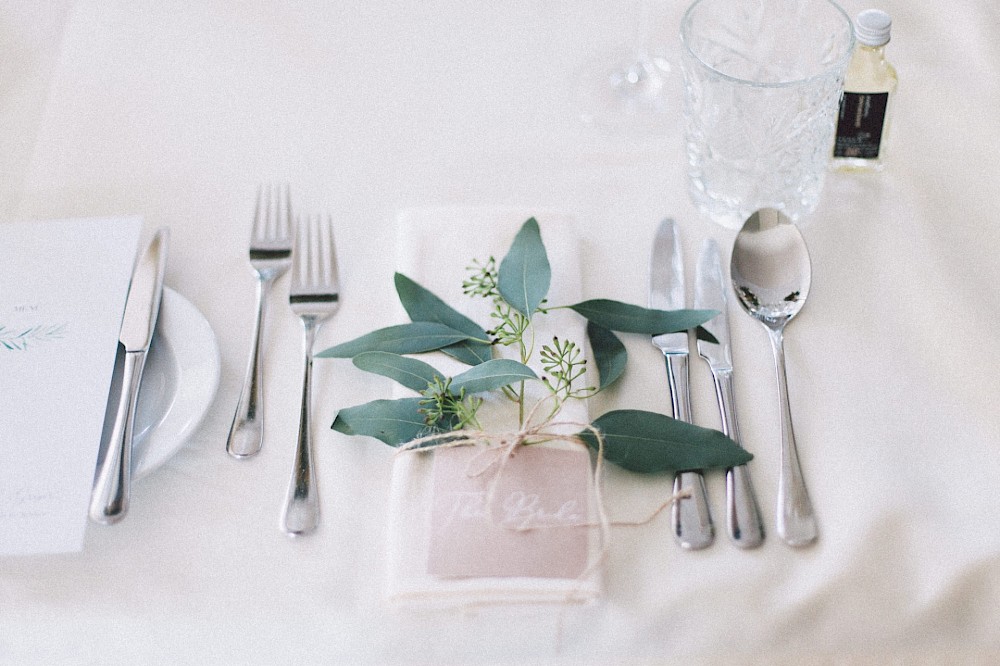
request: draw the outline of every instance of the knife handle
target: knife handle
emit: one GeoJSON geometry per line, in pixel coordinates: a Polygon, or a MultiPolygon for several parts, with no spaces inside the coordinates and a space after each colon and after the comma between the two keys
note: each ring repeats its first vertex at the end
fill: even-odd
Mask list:
{"type": "MultiPolygon", "coordinates": [[[[738,547],[747,549],[758,547],[764,541],[764,526],[751,481],[749,469],[745,464],[726,470],[727,508],[727,528],[731,539],[738,547]]],[[[722,431],[737,443],[741,443],[736,415],[732,372],[725,370],[714,370],[713,376],[721,420],[722,431]]]]}
{"type": "Polygon", "coordinates": [[[115,418],[104,459],[95,479],[88,515],[94,522],[109,525],[120,521],[128,510],[131,479],[131,460],[135,413],[146,353],[145,351],[125,352],[122,386],[115,418]]]}
{"type": "MultiPolygon", "coordinates": [[[[674,501],[671,513],[674,538],[681,547],[690,550],[697,550],[709,546],[714,538],[714,531],[707,498],[707,492],[703,475],[696,471],[677,473],[674,478],[673,489],[675,494],[687,488],[692,496],[674,501]]],[[[688,358],[687,354],[665,354],[668,381],[673,417],[688,423],[692,422],[691,415],[688,358]]]]}

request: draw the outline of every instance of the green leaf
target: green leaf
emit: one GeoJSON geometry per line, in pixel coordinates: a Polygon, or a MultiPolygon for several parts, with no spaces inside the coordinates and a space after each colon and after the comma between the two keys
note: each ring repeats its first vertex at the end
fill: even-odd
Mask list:
{"type": "Polygon", "coordinates": [[[717,344],[719,343],[719,340],[706,329],[702,326],[697,326],[695,329],[695,335],[698,340],[702,340],[710,343],[717,344]]]}
{"type": "Polygon", "coordinates": [[[623,344],[612,331],[588,320],[587,329],[587,334],[599,376],[599,390],[602,390],[620,378],[626,369],[627,359],[627,350],[623,344]]]}
{"type": "Polygon", "coordinates": [[[419,360],[388,352],[365,352],[353,357],[353,364],[363,370],[384,376],[394,380],[406,387],[418,392],[424,390],[434,381],[435,377],[445,377],[429,364],[419,360]]]}
{"type": "Polygon", "coordinates": [[[551,280],[551,270],[537,221],[532,217],[524,223],[499,267],[497,288],[503,298],[514,308],[522,314],[530,318],[547,294],[551,280]]]}
{"type": "Polygon", "coordinates": [[[651,309],[607,299],[591,299],[568,307],[592,322],[613,331],[654,335],[665,333],[684,331],[699,326],[719,313],[713,310],[683,310],[668,311],[651,309]]]}
{"type": "MultiPolygon", "coordinates": [[[[753,456],[720,432],[679,421],[658,413],[636,410],[619,410],[605,413],[591,424],[601,431],[605,442],[604,453],[605,459],[631,471],[646,473],[732,467],[748,462],[753,456]]],[[[597,438],[588,430],[579,434],[592,449],[597,449],[597,438]]]]}
{"type": "Polygon", "coordinates": [[[401,303],[413,322],[436,322],[467,334],[472,338],[443,348],[442,351],[469,365],[476,365],[492,358],[492,347],[487,341],[489,336],[484,329],[471,319],[460,313],[430,291],[405,275],[397,272],[394,277],[395,287],[401,303]]]}
{"type": "Polygon", "coordinates": [[[414,439],[428,432],[428,427],[419,411],[421,398],[414,397],[394,400],[378,400],[340,410],[331,426],[334,430],[349,435],[360,435],[374,437],[391,446],[398,446],[414,439]]]}
{"type": "Polygon", "coordinates": [[[494,359],[472,368],[452,378],[450,389],[451,393],[456,394],[463,389],[468,393],[478,393],[497,389],[517,382],[539,378],[533,370],[520,362],[510,359],[494,359]]]}
{"type": "Polygon", "coordinates": [[[380,329],[320,352],[315,356],[327,358],[349,358],[364,352],[381,351],[402,354],[418,353],[436,350],[469,339],[468,335],[442,324],[431,322],[415,322],[380,329]]]}

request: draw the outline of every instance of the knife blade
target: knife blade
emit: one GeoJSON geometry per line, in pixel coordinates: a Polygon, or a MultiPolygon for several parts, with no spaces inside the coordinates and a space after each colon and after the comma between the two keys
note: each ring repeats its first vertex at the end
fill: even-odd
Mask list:
{"type": "Polygon", "coordinates": [[[112,524],[122,519],[128,510],[131,479],[131,460],[136,406],[146,357],[154,332],[160,305],[169,239],[169,229],[164,227],[159,229],[137,261],[133,271],[125,306],[119,338],[119,342],[124,350],[124,359],[121,391],[105,456],[97,472],[89,509],[90,518],[97,523],[112,524]]]}
{"type": "MultiPolygon", "coordinates": [[[[669,218],[661,221],[654,239],[650,263],[649,304],[651,308],[665,310],[685,309],[686,305],[683,259],[676,224],[669,218]]],[[[682,548],[693,550],[705,548],[713,542],[714,534],[703,474],[694,471],[677,473],[674,478],[673,489],[675,494],[687,489],[691,496],[674,501],[671,513],[674,538],[682,548]]],[[[689,354],[688,331],[660,334],[652,337],[652,343],[664,354],[673,418],[692,423],[691,413],[688,362],[689,354]]]]}
{"type": "MultiPolygon", "coordinates": [[[[701,326],[715,338],[716,342],[698,338],[696,343],[699,355],[709,365],[713,378],[723,433],[739,444],[740,439],[735,407],[733,380],[733,369],[727,308],[727,295],[718,245],[709,238],[704,243],[696,269],[695,308],[716,310],[720,313],[701,326]]],[[[732,541],[741,548],[755,548],[764,541],[764,528],[747,465],[726,470],[727,512],[727,530],[732,541]]]]}

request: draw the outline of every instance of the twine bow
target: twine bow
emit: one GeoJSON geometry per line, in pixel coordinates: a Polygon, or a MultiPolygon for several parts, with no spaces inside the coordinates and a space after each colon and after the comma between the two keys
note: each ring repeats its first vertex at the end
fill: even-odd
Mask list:
{"type": "Polygon", "coordinates": [[[603,481],[605,440],[602,431],[591,424],[566,420],[556,420],[558,410],[540,423],[532,424],[534,417],[547,398],[543,398],[533,406],[520,430],[515,432],[499,433],[469,428],[431,434],[414,439],[399,448],[396,454],[418,451],[470,446],[478,446],[483,448],[469,462],[465,473],[471,478],[484,475],[494,469],[487,493],[487,506],[492,506],[497,487],[506,466],[520,447],[556,441],[578,445],[589,451],[589,446],[582,436],[585,432],[591,434],[596,442],[596,457],[592,475],[597,522],[590,521],[571,525],[519,525],[508,528],[523,531],[564,527],[600,527],[600,550],[597,558],[580,576],[585,579],[606,559],[609,549],[611,526],[641,526],[649,523],[666,508],[680,499],[690,496],[690,490],[684,489],[671,495],[646,518],[638,521],[611,521],[608,516],[603,494],[603,481]],[[573,434],[565,433],[571,428],[576,430],[573,434]],[[484,457],[489,457],[484,465],[480,460],[484,457]]]}

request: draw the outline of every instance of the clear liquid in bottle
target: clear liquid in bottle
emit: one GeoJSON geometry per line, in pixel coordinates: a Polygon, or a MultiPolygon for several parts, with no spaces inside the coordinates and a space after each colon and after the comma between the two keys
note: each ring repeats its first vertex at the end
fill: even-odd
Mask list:
{"type": "Polygon", "coordinates": [[[855,22],[857,45],[845,75],[844,92],[841,101],[833,152],[833,167],[843,170],[882,170],[884,163],[893,102],[897,85],[896,69],[885,59],[885,46],[890,40],[891,18],[884,12],[873,8],[860,13],[855,22]]]}

